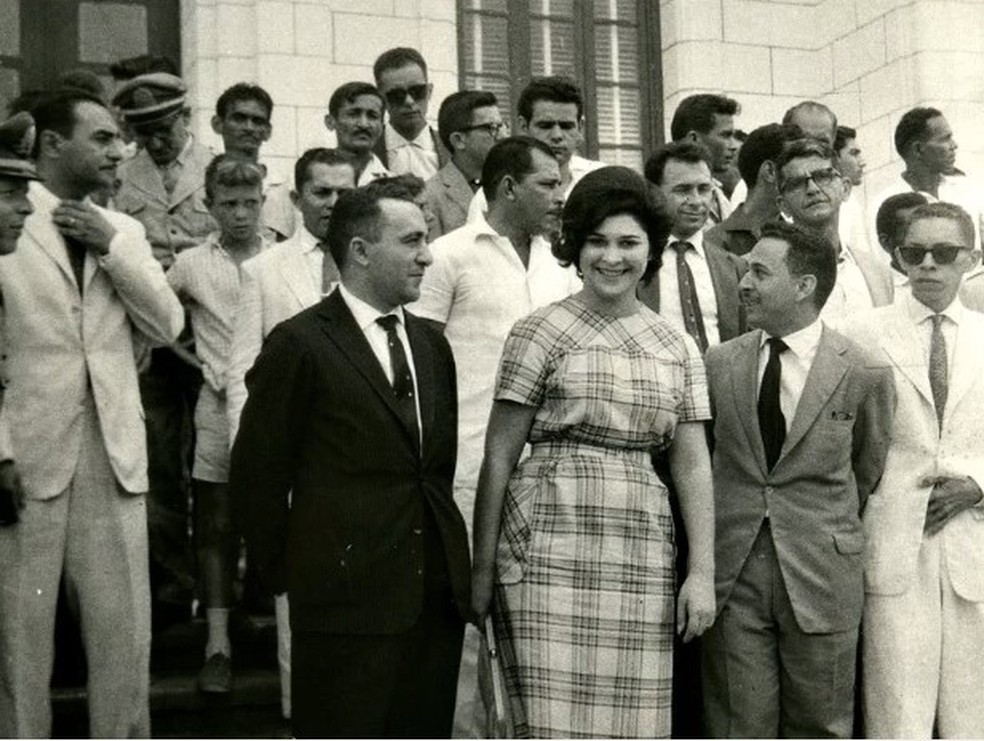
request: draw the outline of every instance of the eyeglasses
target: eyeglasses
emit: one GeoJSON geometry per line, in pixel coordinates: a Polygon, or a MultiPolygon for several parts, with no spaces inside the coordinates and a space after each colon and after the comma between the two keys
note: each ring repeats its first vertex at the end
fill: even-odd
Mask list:
{"type": "Polygon", "coordinates": [[[497,122],[492,122],[472,125],[461,128],[457,130],[462,133],[477,130],[483,130],[489,134],[492,138],[497,138],[500,133],[506,128],[506,124],[501,121],[497,122]]]}
{"type": "Polygon", "coordinates": [[[836,169],[831,167],[812,172],[805,175],[783,179],[780,186],[780,190],[784,193],[795,191],[805,192],[808,184],[811,180],[818,188],[823,189],[829,186],[836,180],[842,177],[840,172],[836,169]]]}
{"type": "Polygon", "coordinates": [[[937,245],[929,248],[909,246],[899,246],[898,251],[901,261],[911,266],[916,266],[923,263],[926,253],[931,253],[935,265],[947,265],[952,264],[960,253],[968,249],[964,247],[955,245],[937,245]]]}
{"type": "Polygon", "coordinates": [[[387,91],[384,96],[386,101],[389,106],[398,106],[404,103],[408,94],[412,97],[415,102],[421,102],[428,96],[429,90],[429,86],[427,83],[411,85],[406,88],[393,88],[387,91]]]}

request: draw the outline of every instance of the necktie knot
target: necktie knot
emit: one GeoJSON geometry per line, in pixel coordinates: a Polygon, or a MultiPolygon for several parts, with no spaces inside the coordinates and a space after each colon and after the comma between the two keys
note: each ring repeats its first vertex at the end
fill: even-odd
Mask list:
{"type": "Polygon", "coordinates": [[[376,319],[376,322],[389,334],[394,333],[399,320],[397,316],[393,314],[382,316],[376,319]]]}
{"type": "Polygon", "coordinates": [[[943,314],[937,313],[930,316],[933,324],[933,329],[936,330],[942,327],[942,323],[944,318],[945,318],[943,314]]]}
{"type": "Polygon", "coordinates": [[[788,345],[780,338],[776,337],[768,337],[767,342],[770,353],[770,358],[773,356],[777,356],[788,349],[788,345]]]}
{"type": "Polygon", "coordinates": [[[678,256],[682,258],[691,247],[690,243],[685,241],[675,241],[671,243],[671,248],[677,252],[678,256]]]}

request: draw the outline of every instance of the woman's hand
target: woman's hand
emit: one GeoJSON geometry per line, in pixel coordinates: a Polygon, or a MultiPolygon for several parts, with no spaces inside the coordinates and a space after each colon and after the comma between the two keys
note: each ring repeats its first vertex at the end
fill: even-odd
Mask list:
{"type": "Polygon", "coordinates": [[[716,604],[713,579],[702,573],[690,573],[686,579],[679,593],[677,605],[677,632],[683,636],[682,641],[686,643],[704,633],[714,623],[716,612],[716,604]]]}

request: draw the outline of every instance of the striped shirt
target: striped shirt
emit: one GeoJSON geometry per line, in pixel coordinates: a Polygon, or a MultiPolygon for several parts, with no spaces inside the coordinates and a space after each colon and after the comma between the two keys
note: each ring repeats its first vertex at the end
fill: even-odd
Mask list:
{"type": "MultiPolygon", "coordinates": [[[[240,266],[219,243],[219,232],[213,232],[205,243],[181,252],[167,274],[168,283],[188,309],[195,341],[196,354],[201,362],[204,380],[215,392],[224,393],[233,337],[233,322],[240,291],[240,266]]],[[[271,243],[263,238],[259,251],[266,249],[271,243]]]]}

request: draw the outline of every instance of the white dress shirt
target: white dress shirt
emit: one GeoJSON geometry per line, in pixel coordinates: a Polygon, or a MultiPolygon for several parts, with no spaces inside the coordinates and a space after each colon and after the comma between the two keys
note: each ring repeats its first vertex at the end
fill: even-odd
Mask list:
{"type": "MultiPolygon", "coordinates": [[[[780,378],[780,408],[785,419],[787,434],[791,426],[820,342],[823,326],[822,320],[818,319],[806,327],[781,338],[788,348],[780,354],[781,373],[780,378]]],[[[759,355],[758,374],[758,389],[760,390],[770,352],[767,342],[770,336],[762,331],[759,355]]]]}
{"type": "MultiPolygon", "coordinates": [[[[913,296],[910,291],[903,297],[910,318],[915,326],[913,337],[918,337],[922,347],[927,369],[929,364],[931,341],[933,326],[932,318],[936,313],[913,296]]],[[[941,329],[946,343],[948,366],[948,373],[952,374],[953,363],[959,325],[966,310],[957,297],[952,303],[939,313],[945,318],[941,323],[941,329]]]]}
{"type": "Polygon", "coordinates": [[[435,146],[434,135],[430,126],[425,125],[414,140],[407,140],[388,121],[384,129],[384,139],[387,152],[387,161],[390,171],[397,175],[411,173],[426,181],[435,175],[439,167],[439,158],[435,146]]]}
{"type": "Polygon", "coordinates": [[[844,243],[838,256],[836,281],[832,291],[820,314],[820,318],[833,329],[839,329],[859,313],[874,308],[874,303],[866,279],[849,246],[844,243]]]}
{"type": "Polygon", "coordinates": [[[422,431],[418,383],[413,356],[405,326],[405,319],[402,306],[385,314],[356,296],[345,287],[343,283],[338,283],[338,290],[366,339],[391,385],[394,379],[394,371],[391,361],[387,332],[377,321],[380,317],[392,315],[397,317],[396,332],[404,348],[414,386],[414,397],[419,435],[422,442],[422,431]]]}
{"type": "Polygon", "coordinates": [[[670,245],[677,241],[685,241],[693,247],[685,252],[685,260],[691,271],[695,285],[706,335],[709,346],[720,344],[720,337],[717,300],[703,243],[703,231],[699,231],[686,239],[678,240],[675,236],[671,236],[663,253],[662,266],[657,273],[660,289],[660,315],[682,331],[686,332],[679,290],[677,272],[677,253],[670,245]]]}
{"type": "Polygon", "coordinates": [[[331,292],[335,284],[331,284],[327,292],[322,291],[322,277],[326,252],[319,246],[319,242],[315,236],[308,231],[304,225],[300,223],[298,230],[301,252],[309,269],[309,274],[315,288],[316,292],[324,296],[331,292]]]}

